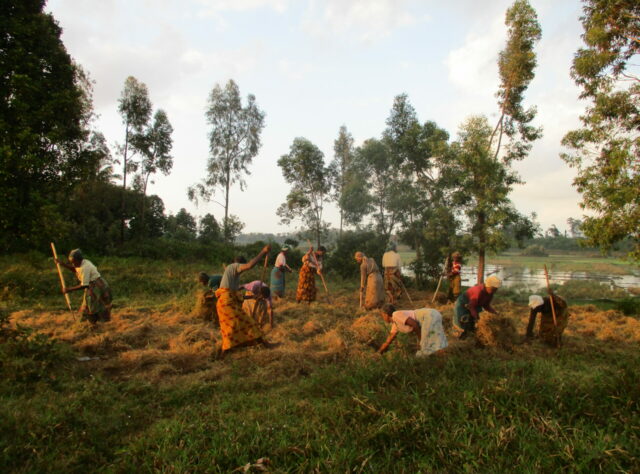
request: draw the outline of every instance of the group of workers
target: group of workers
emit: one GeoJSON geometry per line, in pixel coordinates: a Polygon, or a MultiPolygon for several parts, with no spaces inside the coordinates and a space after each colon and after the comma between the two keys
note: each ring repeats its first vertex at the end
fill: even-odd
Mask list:
{"type": "MultiPolygon", "coordinates": [[[[211,319],[218,322],[222,339],[222,353],[243,346],[260,344],[268,347],[272,345],[264,338],[262,327],[268,320],[272,328],[274,323],[272,297],[285,298],[285,275],[293,271],[285,262],[289,247],[282,247],[271,273],[270,286],[258,279],[241,286],[240,275],[251,269],[264,258],[266,263],[271,246],[267,245],[248,263],[244,257],[236,257],[233,263],[226,266],[222,275],[209,275],[203,271],[197,279],[207,288],[202,297],[208,301],[213,313],[211,319]]],[[[389,336],[377,351],[384,354],[399,332],[417,335],[419,348],[415,355],[426,356],[443,349],[448,345],[443,326],[441,313],[432,307],[413,310],[400,310],[395,307],[404,289],[401,272],[402,260],[392,242],[387,248],[382,260],[384,279],[374,259],[359,251],[353,256],[360,267],[360,307],[367,310],[378,309],[385,322],[392,324],[389,336]]],[[[462,255],[454,251],[446,275],[449,280],[449,300],[455,302],[453,324],[460,332],[460,339],[465,339],[474,332],[482,311],[497,313],[490,303],[503,282],[497,276],[491,275],[484,281],[462,292],[461,281],[462,255]]],[[[93,323],[110,320],[112,296],[110,287],[93,264],[77,249],[69,254],[69,264],[56,259],[57,263],[74,272],[79,280],[79,285],[63,289],[63,293],[84,290],[82,309],[83,317],[93,323]]],[[[543,297],[534,294],[529,298],[530,314],[526,334],[527,339],[533,338],[537,315],[541,314],[539,335],[542,340],[554,346],[559,346],[568,317],[566,302],[556,294],[543,297]]],[[[313,302],[317,295],[315,275],[323,276],[323,265],[326,249],[321,246],[316,251],[312,248],[303,256],[296,293],[296,302],[313,302]]]]}

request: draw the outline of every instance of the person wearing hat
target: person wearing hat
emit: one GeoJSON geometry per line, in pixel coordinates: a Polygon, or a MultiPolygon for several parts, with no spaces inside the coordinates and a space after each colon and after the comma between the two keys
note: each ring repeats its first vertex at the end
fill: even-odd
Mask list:
{"type": "Polygon", "coordinates": [[[447,297],[450,302],[456,301],[459,296],[461,292],[461,269],[462,257],[460,253],[456,251],[451,255],[452,261],[450,270],[447,275],[449,279],[449,286],[448,293],[447,297]]]}
{"type": "Polygon", "coordinates": [[[198,296],[201,300],[200,305],[203,309],[201,316],[204,321],[212,321],[218,324],[218,316],[217,316],[215,291],[219,288],[223,276],[218,274],[210,275],[205,272],[199,272],[198,281],[207,288],[198,296]]]}
{"type": "Polygon", "coordinates": [[[468,289],[457,298],[454,310],[454,315],[453,322],[454,326],[463,331],[459,339],[465,339],[470,333],[475,332],[476,324],[479,319],[479,314],[483,310],[493,314],[498,314],[491,305],[492,298],[501,285],[502,281],[497,276],[493,275],[487,278],[484,283],[480,283],[468,289]]]}
{"type": "Polygon", "coordinates": [[[60,265],[75,273],[79,281],[79,285],[63,289],[62,293],[69,293],[75,291],[84,290],[83,302],[80,309],[82,313],[82,320],[87,320],[93,324],[99,321],[107,322],[111,320],[112,298],[111,289],[106,281],[100,274],[94,264],[88,260],[84,258],[79,248],[71,251],[68,258],[70,263],[66,263],[58,259],[55,260],[60,265]]]}
{"type": "Polygon", "coordinates": [[[389,242],[386,251],[383,255],[382,260],[382,264],[384,271],[384,287],[387,298],[390,304],[394,304],[400,297],[402,293],[402,276],[401,272],[402,262],[400,255],[396,252],[396,246],[394,242],[389,242]]]}
{"type": "Polygon", "coordinates": [[[281,248],[281,250],[277,256],[275,263],[270,275],[270,290],[272,294],[278,298],[284,297],[285,287],[285,272],[291,273],[292,269],[286,264],[286,255],[290,248],[286,245],[281,248]]]}
{"type": "Polygon", "coordinates": [[[562,334],[568,323],[568,306],[565,300],[557,295],[553,294],[552,296],[555,313],[555,324],[551,303],[551,299],[549,296],[531,295],[529,299],[530,314],[526,332],[526,339],[531,340],[534,336],[534,329],[537,315],[540,314],[539,335],[540,339],[549,345],[556,347],[560,346],[562,334]]]}
{"type": "Polygon", "coordinates": [[[384,302],[384,291],[383,280],[381,276],[377,265],[374,259],[366,256],[363,252],[358,251],[354,254],[355,259],[360,265],[360,272],[361,276],[360,287],[360,308],[363,307],[368,310],[381,307],[384,302]]]}

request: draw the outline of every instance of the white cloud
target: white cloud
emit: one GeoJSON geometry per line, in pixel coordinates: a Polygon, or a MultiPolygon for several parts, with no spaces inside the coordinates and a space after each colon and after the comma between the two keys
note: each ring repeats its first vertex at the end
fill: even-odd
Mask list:
{"type": "Polygon", "coordinates": [[[412,6],[418,2],[407,0],[325,0],[321,1],[311,0],[308,7],[302,27],[309,33],[323,37],[330,37],[336,34],[347,34],[355,36],[359,41],[370,43],[390,35],[396,30],[429,19],[423,15],[419,17],[413,13],[412,6]]]}
{"type": "Polygon", "coordinates": [[[497,64],[498,53],[503,47],[506,37],[506,29],[503,22],[503,14],[493,20],[488,28],[470,33],[465,39],[463,45],[449,53],[445,62],[448,69],[448,75],[451,82],[464,93],[481,95],[492,94],[497,88],[499,81],[498,77],[497,64]]]}
{"type": "Polygon", "coordinates": [[[198,0],[198,2],[202,7],[199,13],[200,16],[207,16],[216,15],[221,12],[226,11],[245,11],[263,8],[268,8],[280,13],[282,13],[286,11],[289,1],[287,0],[198,0]]]}

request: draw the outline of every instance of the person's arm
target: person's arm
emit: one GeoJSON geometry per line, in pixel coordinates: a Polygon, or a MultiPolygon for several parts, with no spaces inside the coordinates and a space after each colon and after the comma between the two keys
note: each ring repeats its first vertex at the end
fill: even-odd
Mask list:
{"type": "Polygon", "coordinates": [[[389,335],[385,342],[383,343],[377,352],[382,355],[388,348],[394,340],[397,334],[397,330],[396,332],[392,331],[389,335]]]}
{"type": "Polygon", "coordinates": [[[242,264],[238,267],[238,272],[239,274],[249,270],[253,268],[262,258],[266,254],[270,251],[271,247],[270,245],[266,245],[259,254],[252,259],[248,263],[242,264]]]}
{"type": "Polygon", "coordinates": [[[535,309],[531,309],[530,312],[529,320],[526,331],[526,337],[529,338],[533,338],[534,336],[533,332],[535,325],[537,315],[537,311],[535,309]]]}
{"type": "Polygon", "coordinates": [[[76,286],[71,287],[67,287],[61,291],[64,294],[76,291],[83,290],[90,287],[87,285],[78,285],[76,286]]]}
{"type": "Polygon", "coordinates": [[[75,268],[74,266],[61,260],[56,258],[57,259],[54,259],[56,263],[71,271],[75,273],[75,268]]]}
{"type": "Polygon", "coordinates": [[[493,314],[497,314],[497,311],[492,307],[491,303],[493,296],[493,294],[492,293],[484,306],[483,304],[483,308],[488,312],[493,314]]]}

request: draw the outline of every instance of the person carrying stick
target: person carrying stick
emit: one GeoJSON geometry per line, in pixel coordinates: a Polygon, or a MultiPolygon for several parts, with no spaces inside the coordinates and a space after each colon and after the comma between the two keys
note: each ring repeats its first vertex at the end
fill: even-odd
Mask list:
{"type": "Polygon", "coordinates": [[[526,339],[529,341],[534,338],[534,331],[537,315],[540,314],[540,319],[538,335],[541,340],[552,347],[560,347],[562,335],[567,326],[569,317],[568,306],[565,300],[556,294],[547,296],[533,295],[529,297],[530,316],[526,331],[526,339]],[[553,319],[555,309],[555,324],[553,319]]]}
{"type": "Polygon", "coordinates": [[[79,281],[79,285],[65,288],[61,291],[64,294],[76,291],[84,290],[84,297],[80,310],[82,314],[82,320],[87,320],[93,324],[99,321],[105,322],[110,321],[111,317],[112,301],[112,292],[106,280],[102,277],[93,263],[84,258],[79,248],[71,251],[68,258],[70,263],[66,263],[57,258],[55,262],[75,273],[79,281]]]}
{"type": "Polygon", "coordinates": [[[395,243],[391,242],[387,245],[387,249],[382,258],[382,264],[384,271],[384,285],[387,298],[390,304],[395,304],[400,297],[402,293],[403,286],[401,270],[402,266],[402,260],[400,256],[397,252],[395,243]]]}

